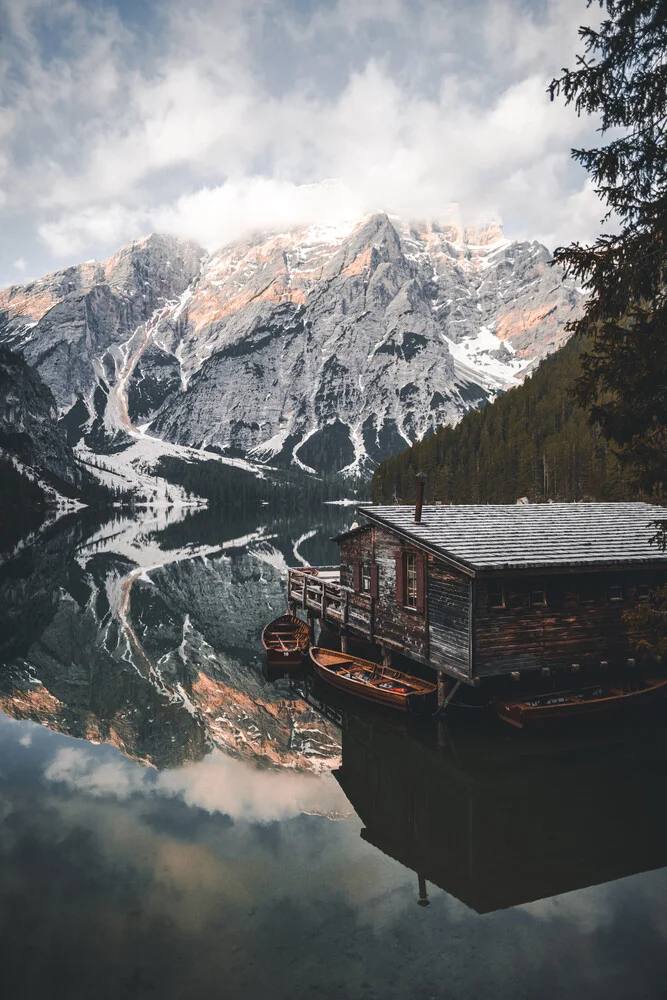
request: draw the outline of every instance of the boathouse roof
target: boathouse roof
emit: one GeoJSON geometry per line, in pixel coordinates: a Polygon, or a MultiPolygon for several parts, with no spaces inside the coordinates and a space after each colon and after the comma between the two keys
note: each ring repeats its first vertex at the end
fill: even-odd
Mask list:
{"type": "Polygon", "coordinates": [[[643,503],[549,503],[543,504],[489,505],[447,505],[423,506],[421,523],[414,523],[415,505],[362,506],[358,512],[372,523],[382,525],[466,571],[582,567],[608,567],[622,565],[652,564],[667,565],[667,554],[650,540],[656,536],[656,520],[667,520],[667,508],[643,503]]]}

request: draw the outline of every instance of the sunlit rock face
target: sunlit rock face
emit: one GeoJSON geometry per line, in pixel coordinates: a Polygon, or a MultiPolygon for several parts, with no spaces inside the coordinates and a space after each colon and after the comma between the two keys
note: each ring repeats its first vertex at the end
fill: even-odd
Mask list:
{"type": "Polygon", "coordinates": [[[117,519],[92,532],[79,522],[51,532],[19,553],[0,570],[1,622],[5,639],[0,644],[0,711],[19,719],[28,719],[76,738],[112,744],[133,760],[164,769],[203,758],[215,747],[236,758],[256,761],[268,766],[315,772],[336,766],[340,757],[339,734],[286,681],[271,686],[262,679],[260,635],[264,623],[284,609],[284,556],[258,529],[252,537],[206,545],[191,543],[172,548],[164,531],[174,515],[163,512],[160,520],[117,519]]]}
{"type": "Polygon", "coordinates": [[[378,214],[345,231],[309,229],[234,244],[211,256],[175,320],[165,318],[163,340],[180,353],[184,389],[166,400],[152,422],[152,431],[183,444],[210,445],[263,459],[296,461],[319,471],[331,465],[362,471],[443,423],[455,423],[464,412],[518,381],[530,366],[565,341],[564,325],[579,303],[580,293],[551,266],[548,250],[536,243],[510,243],[497,226],[472,231],[428,224],[410,225],[378,214]]]}
{"type": "Polygon", "coordinates": [[[161,235],[154,235],[124,247],[106,261],[91,261],[46,276],[26,286],[14,286],[0,291],[0,340],[23,355],[30,365],[34,366],[55,397],[61,414],[68,411],[80,398],[85,404],[89,416],[95,413],[95,389],[108,396],[108,386],[116,384],[127,361],[132,337],[148,337],[145,327],[168,302],[173,304],[198,274],[204,252],[196,245],[161,235]]]}
{"type": "Polygon", "coordinates": [[[411,223],[381,213],[337,228],[310,227],[278,234],[263,234],[225,246],[207,257],[198,247],[159,235],[129,246],[105,262],[94,262],[0,293],[0,337],[24,353],[52,390],[75,441],[83,437],[97,450],[147,424],[150,434],[180,445],[215,448],[228,454],[322,470],[370,471],[376,462],[517,383],[533,365],[566,340],[565,324],[579,308],[581,293],[550,264],[550,253],[541,244],[509,242],[498,225],[466,229],[436,222],[411,223]]]}

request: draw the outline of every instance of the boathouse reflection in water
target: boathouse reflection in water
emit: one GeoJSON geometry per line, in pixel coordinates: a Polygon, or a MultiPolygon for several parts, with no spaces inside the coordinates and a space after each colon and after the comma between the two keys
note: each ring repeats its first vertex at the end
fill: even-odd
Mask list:
{"type": "Polygon", "coordinates": [[[667,806],[663,792],[667,766],[667,746],[661,733],[590,736],[584,740],[571,736],[548,744],[501,736],[480,730],[451,733],[434,725],[428,732],[410,732],[405,723],[343,710],[341,715],[342,765],[334,775],[364,825],[362,839],[417,873],[420,905],[427,903],[427,882],[436,885],[481,914],[526,903],[667,865],[667,806]]]}

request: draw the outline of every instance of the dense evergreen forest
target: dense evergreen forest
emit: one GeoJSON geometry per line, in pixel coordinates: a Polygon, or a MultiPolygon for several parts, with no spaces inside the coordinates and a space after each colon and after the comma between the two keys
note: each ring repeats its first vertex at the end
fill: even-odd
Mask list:
{"type": "Polygon", "coordinates": [[[621,466],[613,446],[590,421],[588,411],[574,401],[572,389],[581,372],[581,355],[587,344],[573,337],[562,350],[544,360],[523,385],[511,390],[484,408],[469,412],[456,427],[441,427],[435,434],[377,466],[373,484],[374,502],[410,501],[414,498],[416,472],[423,472],[427,475],[425,496],[428,502],[481,503],[512,503],[524,495],[532,501],[593,499],[615,501],[641,498],[628,473],[621,466]]]}

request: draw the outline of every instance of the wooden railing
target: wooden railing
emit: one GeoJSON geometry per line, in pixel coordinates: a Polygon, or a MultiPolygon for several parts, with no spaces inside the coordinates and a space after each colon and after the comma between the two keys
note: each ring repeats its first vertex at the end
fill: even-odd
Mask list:
{"type": "Polygon", "coordinates": [[[356,593],[336,582],[330,581],[299,569],[290,569],[288,577],[288,602],[310,613],[323,621],[331,623],[344,631],[351,630],[369,638],[373,637],[373,628],[374,600],[370,596],[356,593]]]}

